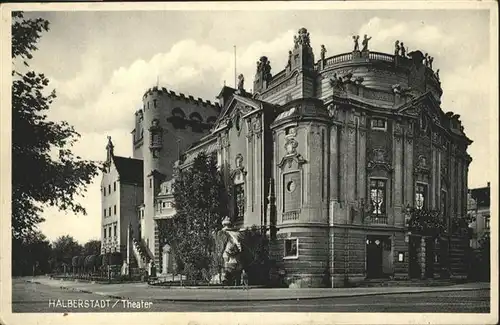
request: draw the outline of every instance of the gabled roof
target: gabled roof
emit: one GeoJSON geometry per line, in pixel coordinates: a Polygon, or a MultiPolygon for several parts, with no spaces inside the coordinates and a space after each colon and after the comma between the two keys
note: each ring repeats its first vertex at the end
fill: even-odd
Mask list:
{"type": "Polygon", "coordinates": [[[476,200],[477,207],[489,207],[490,205],[490,187],[481,187],[483,188],[478,188],[472,189],[470,190],[472,198],[476,200]]]}
{"type": "Polygon", "coordinates": [[[143,187],[143,161],[139,159],[128,158],[117,156],[113,156],[113,161],[120,176],[120,182],[127,183],[131,183],[138,184],[143,187]]]}

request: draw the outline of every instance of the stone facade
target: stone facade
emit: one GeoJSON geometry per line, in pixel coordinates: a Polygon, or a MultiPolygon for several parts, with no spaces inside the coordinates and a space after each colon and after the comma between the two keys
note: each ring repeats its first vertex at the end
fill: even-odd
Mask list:
{"type": "Polygon", "coordinates": [[[273,75],[269,58],[263,56],[258,61],[253,85],[254,93],[245,92],[242,81],[237,90],[225,86],[219,95],[220,104],[214,105],[177,95],[164,89],[154,88],[144,94],[144,109],[136,113],[136,124],[133,132],[134,156],[144,161],[144,227],[142,235],[159,264],[161,255],[159,241],[154,235],[155,220],[158,216],[157,202],[161,184],[172,181],[173,168],[188,168],[200,150],[215,154],[228,182],[235,183],[240,201],[232,203],[240,208],[231,217],[233,225],[243,228],[255,225],[265,228],[271,239],[271,255],[285,271],[290,286],[341,286],[370,278],[391,277],[406,278],[410,276],[411,265],[420,265],[417,273],[430,272],[428,265],[443,264],[452,248],[451,239],[443,239],[440,245],[427,243],[427,239],[407,234],[405,219],[405,209],[419,205],[443,211],[447,220],[465,215],[468,165],[472,162],[466,148],[472,143],[465,135],[458,115],[451,112],[444,113],[440,106],[441,91],[439,76],[425,64],[423,54],[417,50],[404,57],[364,49],[315,60],[309,33],[303,27],[295,37],[284,69],[273,75]],[[184,139],[178,147],[175,138],[184,139]]]}

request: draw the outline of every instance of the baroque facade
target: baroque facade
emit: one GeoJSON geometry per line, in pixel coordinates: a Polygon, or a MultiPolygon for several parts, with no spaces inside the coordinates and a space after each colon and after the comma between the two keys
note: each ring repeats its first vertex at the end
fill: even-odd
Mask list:
{"type": "Polygon", "coordinates": [[[462,239],[449,236],[434,243],[408,232],[406,225],[409,207],[440,209],[450,226],[452,219],[467,214],[467,174],[471,159],[466,148],[473,142],[465,135],[459,115],[441,110],[441,89],[438,71],[433,71],[431,58],[419,51],[407,52],[396,43],[394,54],[369,51],[369,38],[363,38],[361,49],[355,36],[353,52],[326,57],[326,48],[322,44],[319,61],[315,59],[308,31],[302,27],[291,42],[288,60],[281,71],[273,74],[269,58],[262,56],[257,63],[252,94],[244,90],[244,78],[240,75],[237,89],[224,86],[218,97],[220,103],[214,104],[156,87],[149,90],[143,96],[143,109],[137,112],[133,137],[134,159],[141,159],[143,200],[118,228],[126,229],[128,245],[121,245],[128,264],[155,264],[161,273],[172,271],[171,255],[158,236],[155,220],[175,215],[171,190],[176,169],[188,168],[197,154],[202,151],[216,155],[220,166],[224,166],[225,180],[234,184],[233,213],[230,217],[233,228],[239,229],[256,225],[269,233],[272,257],[285,271],[288,283],[295,286],[341,286],[371,278],[394,277],[398,278],[443,276],[443,268],[453,275],[462,275],[465,271],[459,260],[464,247],[462,239]]]}

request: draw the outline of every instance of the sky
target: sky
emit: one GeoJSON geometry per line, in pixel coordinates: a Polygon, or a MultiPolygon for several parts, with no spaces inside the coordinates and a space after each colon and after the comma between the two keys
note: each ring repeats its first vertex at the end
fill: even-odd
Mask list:
{"type": "MultiPolygon", "coordinates": [[[[469,148],[469,154],[474,158],[469,170],[469,188],[485,186],[494,167],[488,164],[490,120],[497,117],[492,115],[489,73],[494,68],[490,61],[489,12],[484,10],[316,10],[246,11],[156,11],[86,12],[78,11],[28,12],[27,17],[41,17],[50,21],[50,31],[43,35],[30,66],[37,71],[45,73],[51,81],[50,87],[55,88],[58,96],[49,113],[51,120],[67,120],[81,134],[81,138],[72,150],[85,159],[104,161],[106,154],[107,135],[111,136],[115,147],[115,154],[127,157],[132,155],[131,132],[133,128],[134,112],[140,108],[143,93],[159,81],[160,87],[213,101],[225,82],[230,86],[234,85],[234,45],[236,49],[237,71],[245,76],[245,88],[252,89],[255,62],[264,54],[270,58],[273,73],[281,71],[286,66],[288,50],[293,47],[293,37],[301,26],[309,30],[315,57],[319,58],[320,45],[325,44],[328,56],[352,51],[352,35],[370,35],[370,50],[392,54],[395,40],[403,41],[410,51],[417,49],[434,57],[434,69],[439,69],[443,88],[442,109],[460,114],[466,133],[474,142],[469,148]]],[[[87,196],[78,199],[87,210],[87,216],[61,212],[54,208],[46,208],[44,214],[46,221],[39,226],[50,240],[69,233],[82,243],[90,239],[99,239],[101,211],[100,202],[100,174],[88,189],[87,196]]]]}

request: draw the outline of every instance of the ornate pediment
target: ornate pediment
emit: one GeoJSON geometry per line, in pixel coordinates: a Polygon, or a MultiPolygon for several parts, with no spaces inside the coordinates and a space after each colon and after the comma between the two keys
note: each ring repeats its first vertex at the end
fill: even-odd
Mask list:
{"type": "Polygon", "coordinates": [[[217,129],[229,126],[229,121],[233,121],[237,115],[242,116],[247,114],[255,110],[258,110],[262,108],[260,103],[250,98],[245,97],[236,95],[233,95],[233,97],[219,117],[215,124],[217,129]]]}
{"type": "Polygon", "coordinates": [[[397,110],[397,113],[407,115],[418,117],[422,112],[426,112],[430,117],[432,121],[436,124],[440,124],[440,112],[441,110],[438,102],[434,98],[430,92],[426,92],[418,97],[403,105],[397,110]]]}
{"type": "Polygon", "coordinates": [[[420,155],[417,160],[416,165],[414,169],[414,173],[417,174],[430,174],[430,168],[429,164],[428,159],[426,156],[422,155],[420,155]]]}

